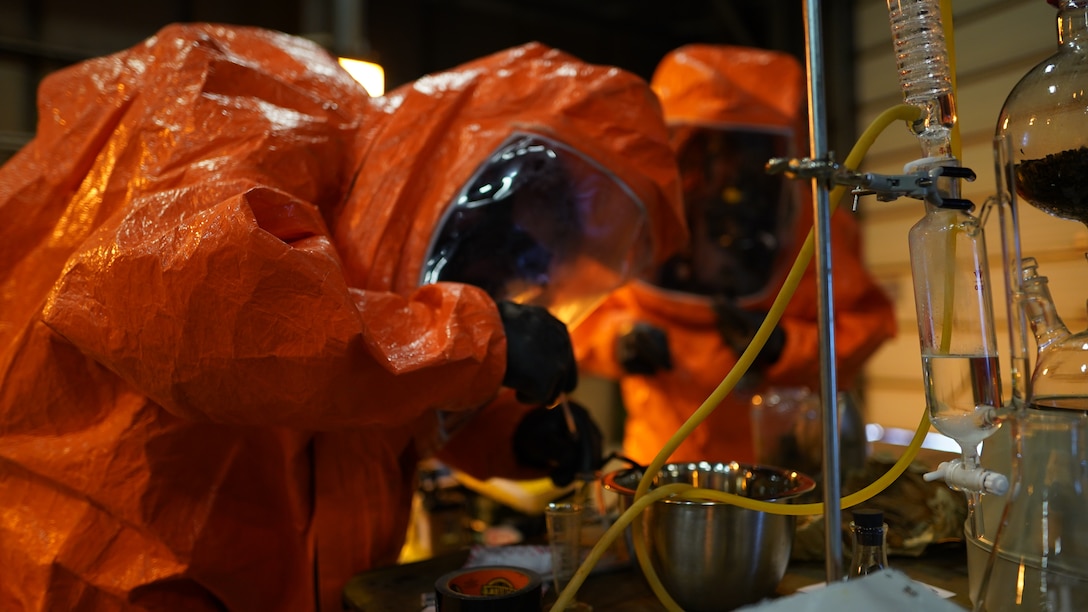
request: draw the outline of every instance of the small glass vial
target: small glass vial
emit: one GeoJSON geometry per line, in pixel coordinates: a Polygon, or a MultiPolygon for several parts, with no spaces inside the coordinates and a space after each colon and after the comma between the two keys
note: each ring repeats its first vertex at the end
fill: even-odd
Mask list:
{"type": "Polygon", "coordinates": [[[859,509],[852,512],[853,520],[850,525],[853,536],[852,561],[847,578],[851,579],[878,572],[889,567],[886,546],[886,535],[887,527],[883,520],[883,511],[872,509],[859,509]]]}

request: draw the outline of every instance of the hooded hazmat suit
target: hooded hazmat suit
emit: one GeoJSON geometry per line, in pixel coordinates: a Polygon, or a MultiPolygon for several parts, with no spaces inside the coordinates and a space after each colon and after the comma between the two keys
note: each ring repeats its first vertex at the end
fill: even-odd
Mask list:
{"type": "MultiPolygon", "coordinates": [[[[421,270],[436,225],[462,184],[515,130],[544,135],[583,152],[611,171],[644,208],[649,242],[658,254],[685,241],[675,170],[659,108],[645,82],[617,69],[591,66],[538,44],[519,47],[413,83],[381,99],[370,99],[325,51],[305,40],[249,28],[198,24],[170,26],[136,47],[49,75],[39,91],[40,124],[35,138],[0,170],[0,574],[0,610],[277,610],[340,609],[340,591],[352,573],[396,561],[406,529],[417,461],[436,446],[438,415],[467,415],[496,396],[504,375],[506,344],[497,304],[479,287],[443,282],[420,286],[421,270]]],[[[478,417],[452,436],[492,436],[487,444],[464,444],[443,458],[518,477],[511,449],[478,417]]],[[[491,412],[498,431],[528,408],[510,401],[491,412]]]]}
{"type": "MultiPolygon", "coordinates": [[[[623,452],[645,466],[731,371],[743,347],[725,345],[721,330],[729,324],[720,318],[714,302],[724,297],[761,321],[777,294],[812,224],[811,190],[804,184],[766,175],[762,168],[771,156],[802,156],[807,147],[805,77],[799,62],[784,53],[742,47],[691,45],[670,52],[659,65],[650,84],[661,100],[680,163],[691,238],[686,254],[613,294],[571,334],[581,371],[619,380],[626,413],[623,452]],[[622,367],[618,340],[640,324],[663,330],[672,368],[636,374],[622,367]]],[[[896,331],[892,304],[863,267],[856,223],[848,210],[838,208],[831,219],[836,346],[840,384],[849,387],[867,358],[896,331]]],[[[811,265],[779,323],[784,341],[777,356],[762,365],[759,384],[820,388],[816,278],[811,265]]],[[[750,387],[744,394],[737,388],[673,453],[671,461],[755,461],[749,412],[750,387]]]]}

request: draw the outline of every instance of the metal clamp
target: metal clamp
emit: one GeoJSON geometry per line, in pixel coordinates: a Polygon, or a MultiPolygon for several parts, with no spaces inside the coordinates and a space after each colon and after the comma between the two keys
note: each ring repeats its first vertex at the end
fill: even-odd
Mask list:
{"type": "Polygon", "coordinates": [[[842,185],[852,187],[853,207],[856,211],[859,198],[866,195],[875,195],[879,201],[892,201],[904,196],[922,200],[941,208],[969,211],[974,210],[974,204],[968,199],[943,197],[937,186],[939,178],[975,180],[977,174],[969,168],[958,166],[938,166],[908,174],[888,175],[873,173],[859,173],[842,167],[830,159],[820,160],[788,158],[773,158],[766,163],[766,171],[771,174],[785,174],[788,178],[807,179],[816,179],[827,185],[842,185]]]}

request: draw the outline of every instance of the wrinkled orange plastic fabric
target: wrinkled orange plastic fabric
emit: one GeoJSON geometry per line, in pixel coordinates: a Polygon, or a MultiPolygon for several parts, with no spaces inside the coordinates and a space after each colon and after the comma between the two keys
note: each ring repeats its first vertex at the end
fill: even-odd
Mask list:
{"type": "MultiPolygon", "coordinates": [[[[649,209],[656,247],[667,252],[685,240],[676,174],[658,104],[645,82],[623,71],[587,65],[538,43],[513,48],[371,100],[328,54],[308,41],[252,28],[198,24],[169,26],[141,45],[52,74],[40,87],[37,137],[0,170],[0,500],[0,610],[137,609],[311,610],[339,610],[341,589],[353,573],[396,561],[406,531],[417,461],[436,447],[438,412],[469,422],[456,437],[507,431],[525,407],[487,408],[494,421],[464,417],[497,395],[505,367],[505,340],[496,307],[480,289],[454,284],[416,285],[427,241],[445,205],[473,170],[515,127],[551,135],[594,156],[629,185],[649,209]]],[[[519,475],[506,439],[494,437],[446,456],[501,475],[519,475]]]]}
{"type": "MultiPolygon", "coordinates": [[[[715,389],[734,366],[738,356],[721,342],[709,298],[663,290],[638,281],[615,293],[572,333],[579,362],[584,371],[619,380],[626,414],[623,452],[643,465],[651,462],[669,439],[715,389]],[[616,360],[616,338],[639,320],[666,330],[674,369],[653,375],[624,375],[616,360]]],[[[799,151],[806,151],[805,75],[798,61],[783,53],[743,47],[694,45],[675,50],[661,61],[651,83],[661,99],[667,121],[671,126],[716,125],[724,128],[752,126],[792,128],[798,136],[799,151]]],[[[841,386],[850,388],[867,358],[897,332],[892,303],[862,264],[857,224],[847,209],[838,209],[832,218],[832,253],[837,369],[841,386]]],[[[817,290],[814,266],[810,266],[779,324],[787,339],[780,358],[763,373],[761,388],[776,385],[803,385],[817,390],[820,385],[817,290]]],[[[737,388],[672,454],[672,461],[755,461],[748,396],[757,389],[737,388]]],[[[811,189],[802,184],[803,201],[799,207],[793,244],[782,250],[766,294],[739,304],[751,310],[767,312],[813,221],[811,189]]]]}

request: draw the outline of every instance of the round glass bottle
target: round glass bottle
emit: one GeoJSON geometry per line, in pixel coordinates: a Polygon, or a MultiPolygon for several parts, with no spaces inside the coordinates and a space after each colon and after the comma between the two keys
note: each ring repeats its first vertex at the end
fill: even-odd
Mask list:
{"type": "MultiPolygon", "coordinates": [[[[1020,319],[1028,337],[1034,338],[1037,350],[1024,404],[1009,421],[1012,438],[1012,488],[1003,513],[980,589],[972,592],[976,610],[1078,610],[1088,597],[1088,527],[1084,526],[1083,513],[1088,504],[1088,354],[1085,332],[1071,334],[1057,314],[1044,276],[1038,276],[1036,261],[1006,254],[1006,273],[1015,286],[1013,304],[1023,310],[1011,320],[1020,319]]],[[[1057,51],[1030,70],[1011,91],[1000,113],[995,136],[1002,189],[1013,204],[1014,238],[1005,243],[1019,249],[1017,202],[1024,202],[1052,216],[1088,224],[1088,107],[1084,99],[1088,86],[1088,0],[1049,0],[1057,9],[1057,51]]]]}
{"type": "Polygon", "coordinates": [[[996,134],[1010,139],[1015,182],[1015,192],[1028,203],[1054,216],[1088,223],[1088,106],[1084,99],[1088,86],[1088,0],[1054,0],[1058,7],[1057,19],[1058,51],[1027,72],[1010,93],[999,116],[996,134]]]}
{"type": "Polygon", "coordinates": [[[1088,352],[1083,334],[1071,334],[1056,312],[1045,275],[1039,276],[1035,259],[1026,257],[1023,263],[1022,304],[1039,352],[1031,380],[1028,405],[1017,412],[1009,422],[1014,442],[1013,487],[1006,504],[976,602],[976,610],[991,612],[1013,610],[1071,611],[1081,609],[1088,598],[1088,526],[1081,518],[1088,503],[1088,379],[1085,374],[1088,352]]]}

